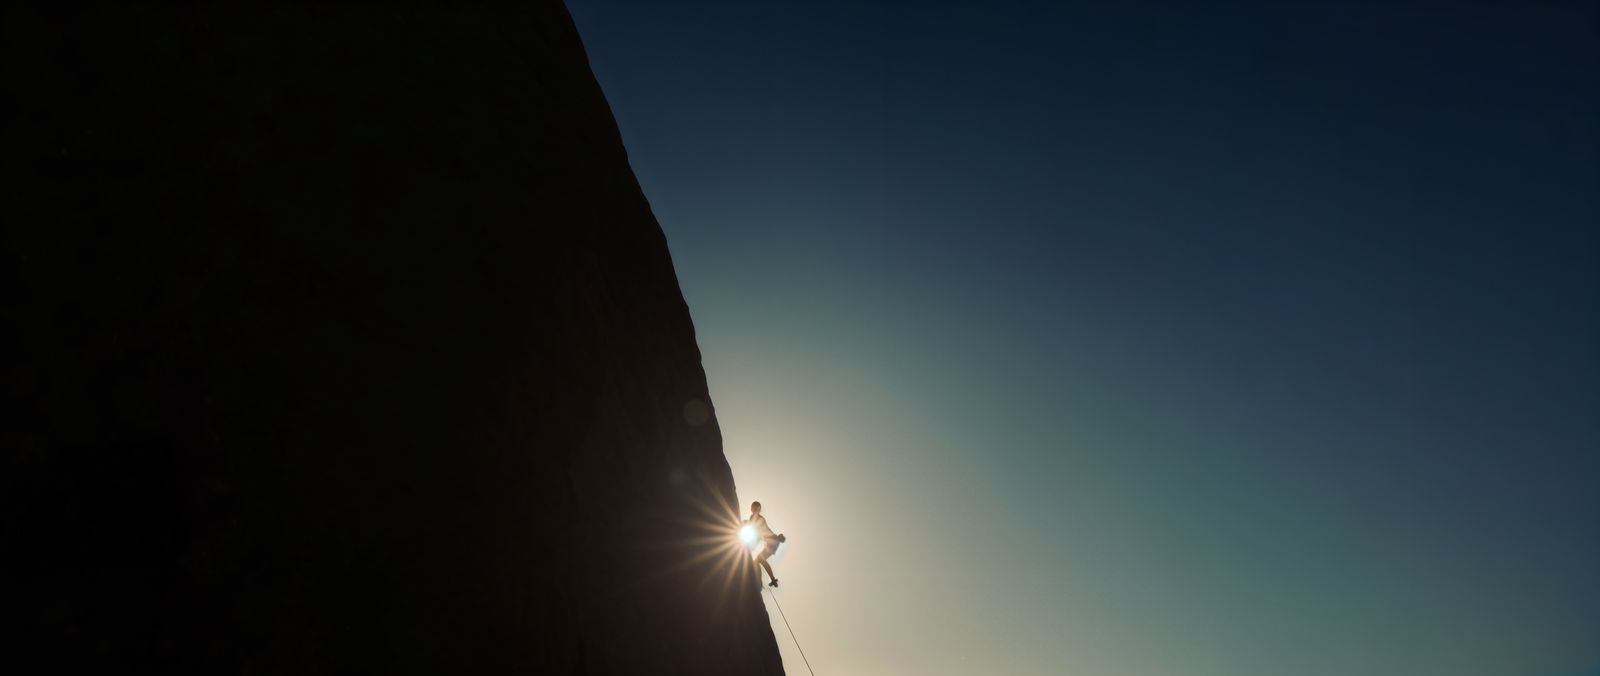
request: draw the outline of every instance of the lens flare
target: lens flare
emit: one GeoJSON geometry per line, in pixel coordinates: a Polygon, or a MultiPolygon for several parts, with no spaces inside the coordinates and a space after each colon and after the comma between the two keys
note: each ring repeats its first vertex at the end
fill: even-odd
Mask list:
{"type": "Polygon", "coordinates": [[[739,538],[748,546],[754,546],[759,539],[756,529],[751,525],[745,525],[739,529],[739,538]]]}

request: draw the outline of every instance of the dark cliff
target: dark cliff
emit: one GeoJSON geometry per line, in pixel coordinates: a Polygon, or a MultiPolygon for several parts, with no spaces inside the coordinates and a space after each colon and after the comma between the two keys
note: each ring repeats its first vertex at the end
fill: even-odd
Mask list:
{"type": "Polygon", "coordinates": [[[65,671],[87,667],[227,673],[782,673],[776,645],[749,563],[728,548],[735,496],[692,330],[664,239],[628,166],[619,135],[564,6],[548,0],[507,8],[109,8],[6,16],[9,133],[4,245],[5,305],[14,346],[5,356],[8,607],[24,626],[11,659],[65,671]]]}

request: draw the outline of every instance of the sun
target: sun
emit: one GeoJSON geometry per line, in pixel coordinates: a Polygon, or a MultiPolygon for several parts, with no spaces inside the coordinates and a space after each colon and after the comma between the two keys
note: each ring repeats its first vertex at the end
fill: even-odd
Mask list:
{"type": "Polygon", "coordinates": [[[684,510],[668,517],[678,533],[672,537],[640,543],[641,547],[657,551],[673,560],[634,577],[633,584],[644,584],[656,579],[687,573],[691,576],[686,579],[699,593],[714,596],[716,613],[751,602],[761,602],[750,593],[761,588],[755,558],[764,543],[759,530],[741,520],[730,491],[723,488],[725,481],[714,481],[709,473],[686,472],[676,484],[684,510]]]}

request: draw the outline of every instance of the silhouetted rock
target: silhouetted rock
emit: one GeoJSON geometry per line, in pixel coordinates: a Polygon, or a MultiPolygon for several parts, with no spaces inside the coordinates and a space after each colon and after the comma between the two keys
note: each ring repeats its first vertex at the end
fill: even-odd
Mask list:
{"type": "Polygon", "coordinates": [[[22,171],[8,179],[4,269],[12,348],[5,359],[8,594],[7,605],[24,626],[12,665],[42,657],[47,671],[261,673],[782,673],[777,647],[747,559],[707,557],[731,535],[735,496],[688,315],[662,233],[628,167],[616,128],[564,7],[548,0],[512,8],[336,7],[219,8],[109,7],[6,19],[7,114],[22,138],[5,149],[22,171]]]}

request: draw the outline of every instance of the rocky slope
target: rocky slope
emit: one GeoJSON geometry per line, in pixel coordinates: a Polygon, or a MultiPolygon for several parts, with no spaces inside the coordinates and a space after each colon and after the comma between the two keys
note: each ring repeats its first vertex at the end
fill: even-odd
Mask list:
{"type": "Polygon", "coordinates": [[[15,345],[4,358],[8,562],[23,659],[65,670],[154,668],[211,673],[782,673],[777,647],[748,563],[726,549],[736,500],[690,322],[663,236],[629,168],[616,128],[564,6],[553,0],[487,8],[102,8],[7,16],[4,30],[12,135],[4,253],[5,299],[15,345]]]}

